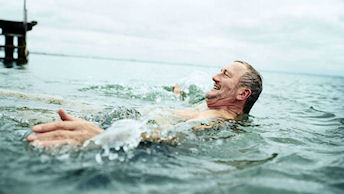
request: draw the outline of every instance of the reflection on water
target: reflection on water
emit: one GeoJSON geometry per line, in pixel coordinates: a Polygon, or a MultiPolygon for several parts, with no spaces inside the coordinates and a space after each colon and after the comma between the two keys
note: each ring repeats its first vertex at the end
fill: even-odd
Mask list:
{"type": "Polygon", "coordinates": [[[204,120],[200,121],[185,121],[171,114],[171,109],[197,106],[203,100],[199,97],[211,88],[211,75],[219,70],[210,68],[200,68],[198,73],[192,73],[194,67],[174,66],[154,64],[141,64],[133,74],[128,71],[138,64],[132,63],[114,64],[110,61],[97,63],[97,68],[93,65],[96,61],[87,62],[80,59],[59,59],[51,57],[33,57],[29,66],[22,70],[0,68],[0,172],[0,193],[67,193],[111,193],[115,191],[119,193],[267,193],[342,193],[344,186],[344,157],[343,153],[344,121],[344,100],[340,92],[344,90],[344,78],[292,74],[264,73],[264,91],[248,118],[241,121],[204,120]],[[57,151],[40,150],[26,142],[26,137],[31,131],[32,126],[40,123],[58,120],[56,112],[57,108],[64,108],[73,115],[89,120],[108,130],[106,133],[91,140],[100,148],[72,152],[67,150],[57,151]],[[165,138],[177,137],[177,143],[171,144],[141,141],[139,134],[143,131],[148,133],[158,129],[165,138]],[[184,90],[188,90],[188,95],[184,101],[177,97],[165,88],[179,82],[184,90]]]}

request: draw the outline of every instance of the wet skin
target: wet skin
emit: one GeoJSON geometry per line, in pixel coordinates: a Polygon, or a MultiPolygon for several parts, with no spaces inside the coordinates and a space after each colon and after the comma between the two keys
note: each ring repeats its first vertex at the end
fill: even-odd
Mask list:
{"type": "Polygon", "coordinates": [[[232,106],[236,100],[241,100],[242,98],[240,96],[242,92],[243,88],[237,88],[237,84],[238,84],[241,76],[246,72],[247,72],[247,68],[241,63],[236,62],[226,66],[222,69],[220,73],[216,74],[213,78],[214,86],[212,90],[206,94],[206,101],[209,109],[216,109],[223,108],[228,106],[232,106]]]}
{"type": "Polygon", "coordinates": [[[188,110],[175,110],[174,113],[178,115],[187,119],[197,119],[218,118],[222,118],[228,120],[236,119],[237,115],[242,114],[243,112],[243,108],[247,98],[251,95],[251,90],[247,88],[237,86],[242,75],[244,75],[247,71],[246,65],[236,62],[231,64],[224,67],[220,72],[213,77],[214,85],[213,89],[206,94],[206,99],[208,110],[200,112],[196,112],[188,110]]]}

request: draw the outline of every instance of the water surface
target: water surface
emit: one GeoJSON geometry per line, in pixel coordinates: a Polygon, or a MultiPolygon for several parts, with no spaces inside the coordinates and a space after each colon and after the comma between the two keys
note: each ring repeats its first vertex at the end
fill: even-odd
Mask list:
{"type": "Polygon", "coordinates": [[[198,123],[182,122],[174,122],[168,110],[195,106],[198,95],[203,94],[212,87],[211,76],[220,70],[221,65],[217,68],[149,63],[138,63],[127,61],[113,61],[31,55],[29,64],[23,68],[0,68],[0,193],[153,193],[342,193],[344,189],[344,111],[344,78],[308,75],[266,72],[262,72],[264,79],[264,89],[248,120],[243,122],[225,122],[207,130],[195,132],[191,129],[198,123]],[[64,151],[58,152],[38,149],[26,142],[26,137],[30,132],[33,125],[58,119],[56,112],[58,108],[64,108],[72,114],[93,121],[125,131],[142,129],[143,121],[165,119],[164,130],[181,132],[184,136],[175,144],[142,143],[138,145],[134,143],[127,143],[134,146],[117,151],[113,149],[106,155],[102,149],[98,149],[75,152],[64,151]],[[184,102],[163,87],[179,82],[184,90],[196,89],[184,102]],[[124,120],[117,111],[124,109],[141,111],[141,117],[124,120]]]}

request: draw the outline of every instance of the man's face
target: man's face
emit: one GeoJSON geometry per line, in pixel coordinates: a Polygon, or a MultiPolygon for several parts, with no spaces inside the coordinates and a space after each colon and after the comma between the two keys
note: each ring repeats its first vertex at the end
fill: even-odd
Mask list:
{"type": "Polygon", "coordinates": [[[235,62],[231,64],[226,66],[222,69],[220,73],[216,74],[213,78],[214,84],[214,86],[212,90],[206,94],[206,100],[209,108],[210,107],[215,107],[225,106],[231,103],[232,102],[234,102],[236,97],[238,88],[236,87],[239,82],[240,78],[243,74],[247,72],[247,69],[245,65],[237,62],[235,62]]]}

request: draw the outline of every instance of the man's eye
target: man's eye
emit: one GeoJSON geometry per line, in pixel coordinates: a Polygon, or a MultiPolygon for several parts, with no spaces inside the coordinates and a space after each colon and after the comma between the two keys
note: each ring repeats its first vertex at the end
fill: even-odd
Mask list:
{"type": "Polygon", "coordinates": [[[229,73],[226,71],[223,72],[226,77],[230,77],[229,73]]]}

